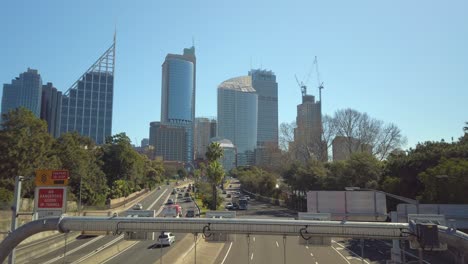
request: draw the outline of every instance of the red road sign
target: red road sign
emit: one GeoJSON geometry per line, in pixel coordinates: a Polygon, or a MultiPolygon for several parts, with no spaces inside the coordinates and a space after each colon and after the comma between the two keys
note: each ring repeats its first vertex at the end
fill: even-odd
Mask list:
{"type": "Polygon", "coordinates": [[[37,208],[41,209],[50,208],[63,208],[65,199],[64,194],[64,188],[39,188],[38,193],[38,198],[37,196],[38,201],[37,208]]]}

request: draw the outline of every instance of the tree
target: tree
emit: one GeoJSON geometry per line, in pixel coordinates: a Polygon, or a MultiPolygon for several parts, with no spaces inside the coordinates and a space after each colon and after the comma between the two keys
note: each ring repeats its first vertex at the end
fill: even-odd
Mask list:
{"type": "Polygon", "coordinates": [[[424,185],[424,189],[421,194],[422,200],[427,203],[437,203],[464,204],[468,203],[468,198],[466,195],[466,191],[468,188],[468,168],[468,160],[457,158],[443,158],[437,166],[430,168],[418,175],[419,178],[424,185]]]}
{"type": "Polygon", "coordinates": [[[376,159],[373,155],[366,153],[354,153],[346,163],[346,177],[345,183],[349,186],[353,186],[364,187],[368,188],[375,187],[375,183],[380,181],[380,178],[382,174],[382,165],[380,161],[376,159]]]}
{"type": "Polygon", "coordinates": [[[124,132],[107,138],[106,143],[102,147],[102,157],[103,165],[102,169],[106,175],[109,187],[117,180],[123,180],[127,181],[131,190],[136,191],[143,187],[145,183],[145,170],[144,172],[145,163],[143,157],[133,149],[130,140],[124,132]]]}
{"type": "Polygon", "coordinates": [[[336,132],[336,136],[344,137],[346,141],[346,146],[348,153],[363,152],[368,152],[370,149],[370,153],[376,156],[381,160],[386,159],[391,152],[402,147],[406,142],[406,138],[401,134],[401,130],[394,124],[391,123],[386,125],[381,121],[370,117],[365,113],[361,113],[353,109],[345,109],[336,111],[333,118],[334,128],[336,132]]]}
{"type": "Polygon", "coordinates": [[[208,179],[211,184],[212,188],[213,201],[212,206],[215,207],[210,209],[216,210],[217,198],[217,187],[222,181],[224,177],[224,170],[218,160],[223,156],[223,150],[218,142],[212,142],[207,148],[206,156],[208,161],[207,172],[208,179]]]}
{"type": "Polygon", "coordinates": [[[56,141],[53,147],[55,154],[59,157],[63,169],[67,169],[69,171],[70,179],[70,190],[78,200],[81,192],[81,203],[93,205],[104,204],[108,193],[108,188],[105,175],[101,169],[99,157],[100,153],[95,144],[90,138],[81,136],[76,132],[62,134],[56,141]]]}
{"type": "MultiPolygon", "coordinates": [[[[36,117],[30,110],[21,107],[13,110],[3,115],[3,122],[2,124],[3,130],[0,130],[0,186],[8,190],[14,190],[15,176],[34,176],[36,170],[41,169],[60,169],[60,162],[53,153],[51,148],[54,140],[47,131],[47,126],[46,122],[36,117]]],[[[33,181],[25,181],[23,184],[23,192],[26,197],[33,197],[33,181]]]]}

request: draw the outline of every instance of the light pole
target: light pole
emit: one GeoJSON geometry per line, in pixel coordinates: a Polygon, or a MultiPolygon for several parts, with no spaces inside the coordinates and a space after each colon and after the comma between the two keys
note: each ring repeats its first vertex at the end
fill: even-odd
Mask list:
{"type": "MultiPolygon", "coordinates": [[[[16,176],[15,182],[14,203],[11,208],[12,210],[11,228],[11,232],[12,232],[17,229],[18,224],[18,220],[17,218],[19,210],[21,197],[21,193],[22,181],[26,179],[25,178],[24,176],[16,176]]],[[[11,264],[15,263],[15,250],[14,248],[11,252],[10,257],[9,255],[8,263],[11,264]]]]}
{"type": "Polygon", "coordinates": [[[78,207],[79,216],[81,216],[82,200],[82,177],[80,174],[80,180],[79,195],[79,209],[78,207]]]}

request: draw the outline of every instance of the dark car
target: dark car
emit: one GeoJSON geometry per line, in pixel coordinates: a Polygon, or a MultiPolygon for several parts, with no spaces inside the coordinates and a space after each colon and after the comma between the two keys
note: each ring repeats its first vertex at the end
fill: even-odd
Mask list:
{"type": "Polygon", "coordinates": [[[231,194],[227,194],[226,197],[227,198],[231,198],[231,194]]]}
{"type": "Polygon", "coordinates": [[[184,195],[184,197],[190,197],[189,191],[188,193],[187,191],[184,195]]]}
{"type": "Polygon", "coordinates": [[[185,217],[191,218],[195,217],[195,211],[190,209],[188,210],[187,211],[185,217]]]}

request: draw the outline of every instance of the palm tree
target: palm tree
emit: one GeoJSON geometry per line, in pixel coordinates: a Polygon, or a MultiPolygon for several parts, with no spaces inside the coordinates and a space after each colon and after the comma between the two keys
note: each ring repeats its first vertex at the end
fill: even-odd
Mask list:
{"type": "Polygon", "coordinates": [[[206,157],[209,162],[216,161],[223,157],[224,151],[221,147],[219,142],[212,142],[207,148],[206,157]]]}
{"type": "Polygon", "coordinates": [[[224,177],[224,170],[222,166],[218,160],[223,156],[224,152],[220,145],[220,143],[216,142],[212,142],[207,149],[206,156],[209,163],[207,169],[208,179],[211,184],[212,188],[212,198],[213,196],[212,210],[216,210],[217,204],[217,187],[222,181],[224,177]]]}
{"type": "Polygon", "coordinates": [[[208,175],[208,180],[210,181],[212,189],[213,195],[212,194],[213,200],[213,201],[211,205],[211,210],[216,210],[217,204],[217,187],[222,181],[224,177],[224,170],[222,166],[219,161],[214,161],[209,164],[207,169],[208,175]]]}

